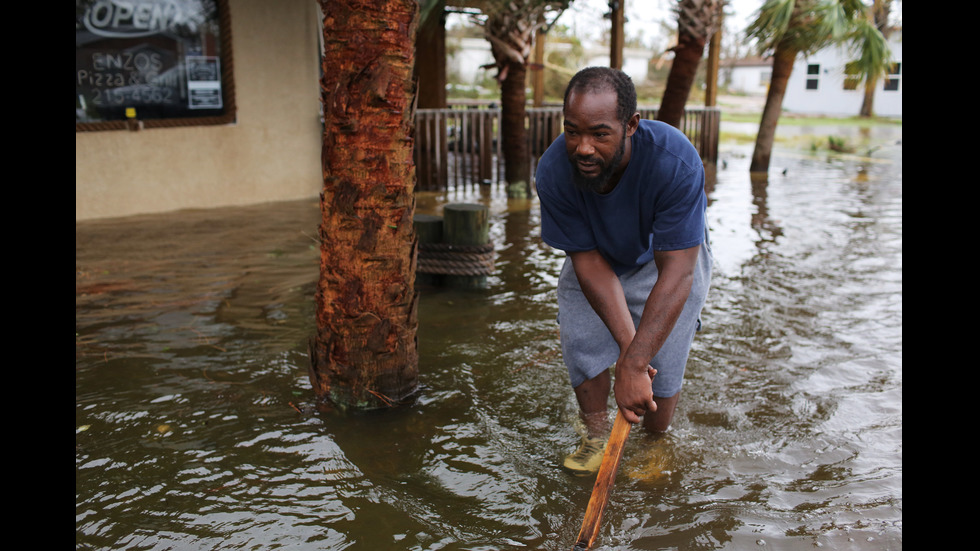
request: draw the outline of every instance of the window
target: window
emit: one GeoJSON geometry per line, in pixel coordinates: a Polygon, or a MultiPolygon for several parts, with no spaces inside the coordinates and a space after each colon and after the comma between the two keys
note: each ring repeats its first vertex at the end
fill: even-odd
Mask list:
{"type": "Polygon", "coordinates": [[[895,62],[890,65],[887,76],[884,82],[883,91],[898,91],[899,89],[901,73],[901,62],[895,62]]]}
{"type": "Polygon", "coordinates": [[[772,75],[771,71],[762,71],[760,74],[760,78],[759,87],[768,87],[771,82],[771,75],[772,75]]]}
{"type": "Polygon", "coordinates": [[[144,127],[227,124],[235,121],[234,89],[231,66],[230,24],[228,20],[228,0],[76,0],[76,131],[125,129],[135,122],[144,127]]]}
{"type": "Polygon", "coordinates": [[[849,62],[845,65],[844,72],[843,90],[857,90],[862,79],[861,78],[857,62],[849,62]]]}
{"type": "Polygon", "coordinates": [[[818,90],[819,64],[808,64],[807,69],[806,90],[818,90]]]}

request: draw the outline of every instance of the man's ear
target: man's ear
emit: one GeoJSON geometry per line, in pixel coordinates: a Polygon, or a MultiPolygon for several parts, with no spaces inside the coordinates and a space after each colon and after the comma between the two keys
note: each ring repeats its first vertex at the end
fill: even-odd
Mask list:
{"type": "Polygon", "coordinates": [[[639,112],[636,112],[629,120],[627,124],[626,132],[626,136],[629,137],[633,135],[638,128],[640,117],[639,112]]]}

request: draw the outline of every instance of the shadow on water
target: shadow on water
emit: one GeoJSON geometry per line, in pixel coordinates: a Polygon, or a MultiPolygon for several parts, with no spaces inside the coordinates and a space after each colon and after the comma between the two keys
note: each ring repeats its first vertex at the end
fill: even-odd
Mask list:
{"type": "MultiPolygon", "coordinates": [[[[539,241],[536,202],[502,200],[500,189],[481,189],[419,196],[419,212],[435,212],[448,201],[485,202],[490,206],[496,270],[484,291],[421,288],[419,343],[422,390],[414,406],[383,414],[316,413],[307,374],[306,341],[313,331],[313,290],[318,270],[317,203],[306,201],[76,223],[76,549],[390,549],[429,550],[569,549],[582,520],[592,481],[564,475],[557,464],[577,444],[576,407],[561,363],[553,294],[562,257],[539,241]]],[[[727,147],[710,193],[709,215],[717,264],[702,331],[694,344],[679,412],[669,435],[659,439],[633,431],[595,549],[900,549],[902,545],[902,202],[901,147],[891,140],[868,157],[777,150],[778,169],[763,180],[748,177],[748,151],[727,147]]]]}

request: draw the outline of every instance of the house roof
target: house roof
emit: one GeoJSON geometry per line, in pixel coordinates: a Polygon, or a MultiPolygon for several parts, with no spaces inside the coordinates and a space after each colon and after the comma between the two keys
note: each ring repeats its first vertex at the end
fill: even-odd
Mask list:
{"type": "Polygon", "coordinates": [[[771,67],[773,62],[771,57],[765,58],[757,56],[751,56],[751,57],[723,60],[721,63],[726,66],[733,67],[771,67]]]}

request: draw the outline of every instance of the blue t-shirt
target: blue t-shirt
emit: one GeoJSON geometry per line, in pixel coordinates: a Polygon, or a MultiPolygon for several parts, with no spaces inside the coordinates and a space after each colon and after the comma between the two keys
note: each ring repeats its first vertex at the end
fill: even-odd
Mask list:
{"type": "Polygon", "coordinates": [[[540,200],[542,240],[553,247],[570,253],[598,249],[618,275],[652,260],[654,250],[678,250],[700,245],[704,241],[706,198],[704,191],[704,169],[699,154],[686,136],[669,124],[643,119],[632,137],[630,160],[618,184],[609,194],[578,190],[573,181],[573,167],[567,156],[564,133],[542,155],[536,169],[536,188],[540,200]]]}

